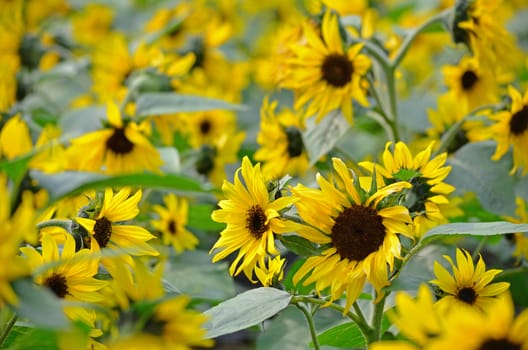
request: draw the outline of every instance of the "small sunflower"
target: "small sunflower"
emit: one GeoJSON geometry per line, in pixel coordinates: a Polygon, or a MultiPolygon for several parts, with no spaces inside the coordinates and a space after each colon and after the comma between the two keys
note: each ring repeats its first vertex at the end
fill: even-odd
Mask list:
{"type": "Polygon", "coordinates": [[[185,228],[188,216],[188,201],[184,198],[179,198],[175,195],[171,193],[163,197],[164,205],[166,206],[156,205],[152,208],[159,216],[159,220],[152,220],[151,223],[153,228],[161,232],[163,244],[168,245],[172,245],[174,249],[178,254],[186,250],[193,250],[199,243],[198,239],[190,232],[185,228]]]}
{"type": "Polygon", "coordinates": [[[279,254],[273,258],[268,257],[267,262],[266,260],[259,260],[255,268],[255,274],[263,286],[273,286],[276,281],[282,281],[284,274],[284,268],[285,258],[281,258],[279,254]]]}
{"type": "MultiPolygon", "coordinates": [[[[87,230],[89,236],[84,239],[85,246],[90,247],[95,245],[103,249],[110,249],[119,253],[120,251],[126,255],[121,255],[126,261],[133,265],[132,261],[128,255],[143,256],[141,255],[157,256],[159,253],[146,242],[155,237],[142,227],[135,225],[123,224],[123,223],[136,217],[139,213],[138,204],[142,195],[141,189],[131,195],[131,188],[123,188],[116,193],[110,188],[106,188],[104,195],[104,199],[102,206],[92,218],[78,217],[74,219],[87,230]]],[[[107,267],[112,266],[112,262],[105,258],[101,262],[107,267]]]]}
{"type": "Polygon", "coordinates": [[[291,48],[293,57],[288,59],[288,74],[280,83],[281,87],[294,89],[296,96],[294,108],[298,109],[308,104],[306,115],[317,115],[318,122],[329,112],[338,108],[350,123],[353,119],[352,98],[363,105],[368,106],[366,95],[362,80],[370,67],[371,63],[368,57],[360,52],[363,48],[363,44],[356,44],[345,50],[344,43],[339,31],[338,19],[335,13],[325,12],[321,27],[321,35],[310,25],[304,23],[303,31],[306,41],[306,45],[296,45],[291,48]]]}
{"type": "Polygon", "coordinates": [[[412,189],[408,194],[406,203],[413,218],[413,234],[418,237],[437,224],[447,222],[440,208],[449,203],[446,196],[454,191],[454,187],[443,182],[452,168],[444,165],[448,154],[443,153],[431,159],[433,143],[429,144],[427,148],[413,157],[408,147],[402,142],[397,142],[392,153],[389,148],[392,143],[388,142],[383,153],[383,166],[370,162],[362,162],[358,164],[376,175],[378,186],[394,183],[400,181],[407,181],[412,185],[412,189]]]}
{"type": "Polygon", "coordinates": [[[362,190],[352,178],[350,171],[341,159],[333,158],[332,162],[336,173],[334,185],[318,173],[317,179],[320,189],[312,189],[300,184],[292,189],[293,194],[299,201],[295,203],[300,217],[310,226],[298,231],[303,237],[315,243],[329,246],[321,255],[309,257],[292,278],[295,284],[308,275],[304,282],[304,286],[314,282],[318,294],[330,286],[331,301],[338,299],[346,291],[346,310],[348,310],[359,295],[367,279],[375,287],[379,299],[383,294],[381,289],[389,284],[389,273],[394,269],[394,259],[400,257],[401,244],[397,234],[401,234],[411,237],[411,219],[407,208],[383,200],[390,195],[412,186],[406,182],[399,182],[383,187],[371,194],[362,190]]]}
{"type": "Polygon", "coordinates": [[[496,298],[490,305],[487,313],[476,312],[473,310],[462,310],[458,312],[451,313],[444,322],[445,328],[441,336],[433,342],[425,349],[432,350],[455,349],[474,350],[528,350],[528,339],[526,331],[528,328],[528,309],[523,311],[516,317],[513,302],[510,293],[506,292],[496,298]]]}
{"type": "Polygon", "coordinates": [[[303,123],[302,116],[287,109],[284,109],[276,114],[277,100],[271,103],[266,99],[263,104],[261,111],[261,115],[260,130],[257,136],[257,141],[261,147],[256,152],[254,156],[256,160],[264,162],[262,168],[263,174],[269,179],[279,178],[287,174],[292,176],[301,175],[309,168],[309,159],[303,141],[301,132],[304,128],[303,123]]]}
{"type": "Polygon", "coordinates": [[[110,127],[83,135],[71,140],[71,145],[67,151],[72,168],[76,170],[93,171],[102,171],[109,174],[140,172],[147,170],[158,172],[160,167],[163,163],[158,152],[148,139],[143,125],[139,125],[132,121],[124,124],[117,105],[109,102],[107,109],[107,116],[110,127]]]}
{"type": "Polygon", "coordinates": [[[211,253],[218,249],[213,258],[213,263],[225,258],[237,250],[237,256],[230,266],[229,272],[233,277],[243,271],[249,280],[254,282],[253,275],[257,262],[261,261],[268,255],[280,255],[275,245],[275,234],[279,234],[294,231],[289,222],[281,218],[280,211],[286,208],[295,202],[294,197],[284,197],[274,200],[270,200],[265,181],[260,168],[260,163],[253,166],[248,158],[244,157],[242,161],[242,166],[236,172],[234,178],[234,184],[224,181],[222,190],[227,199],[221,200],[218,204],[221,209],[213,211],[212,216],[213,221],[227,224],[226,228],[220,233],[220,237],[211,249],[211,253]],[[241,175],[244,182],[239,179],[241,175]]]}
{"type": "Polygon", "coordinates": [[[436,285],[446,294],[438,302],[438,306],[443,310],[463,306],[469,306],[477,310],[486,310],[487,306],[499,295],[509,288],[509,283],[505,282],[491,283],[494,277],[502,271],[498,269],[487,270],[482,257],[480,257],[475,267],[470,254],[465,250],[456,248],[456,265],[448,255],[443,256],[450,264],[453,271],[452,275],[439,263],[435,260],[434,269],[436,279],[429,282],[436,285]]]}
{"type": "Polygon", "coordinates": [[[452,94],[454,94],[459,104],[460,104],[469,111],[486,104],[498,102],[498,86],[492,70],[487,67],[481,65],[478,59],[474,57],[466,57],[462,58],[460,62],[454,66],[447,65],[443,67],[442,71],[444,75],[446,84],[452,94]]]}
{"type": "Polygon", "coordinates": [[[227,132],[235,129],[236,125],[236,119],[234,113],[227,111],[207,111],[203,112],[188,113],[179,116],[183,119],[184,127],[184,132],[188,138],[191,146],[197,148],[204,144],[214,144],[217,139],[227,132]]]}
{"type": "MultiPolygon", "coordinates": [[[[90,249],[82,249],[76,253],[75,248],[75,240],[70,234],[66,235],[63,247],[60,251],[55,239],[44,233],[41,240],[42,246],[42,254],[32,247],[23,247],[19,249],[26,258],[33,271],[39,271],[43,266],[50,265],[48,269],[33,277],[36,283],[49,289],[59,298],[66,300],[93,303],[100,303],[104,299],[99,291],[106,286],[106,281],[98,280],[93,277],[98,273],[99,258],[93,254],[98,252],[98,248],[94,246],[90,249]]],[[[95,311],[89,308],[66,306],[64,310],[66,316],[73,320],[79,320],[93,327],[96,317],[95,311]]]]}
{"type": "Polygon", "coordinates": [[[528,141],[528,89],[523,96],[514,88],[509,85],[508,89],[512,102],[510,109],[506,111],[503,111],[491,116],[496,123],[490,127],[492,133],[492,137],[497,141],[497,147],[492,159],[496,160],[500,160],[512,145],[513,151],[513,167],[510,174],[514,173],[521,167],[523,176],[528,174],[528,141]]]}

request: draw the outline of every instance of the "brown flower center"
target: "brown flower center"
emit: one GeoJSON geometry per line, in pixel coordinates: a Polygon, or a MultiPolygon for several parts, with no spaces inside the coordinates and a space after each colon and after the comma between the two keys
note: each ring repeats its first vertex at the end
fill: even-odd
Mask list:
{"type": "Polygon", "coordinates": [[[200,124],[200,131],[202,135],[207,136],[211,130],[212,129],[212,125],[210,121],[208,120],[203,120],[200,124]]]}
{"type": "Polygon", "coordinates": [[[321,67],[322,77],[328,84],[337,87],[343,87],[351,81],[353,72],[354,71],[352,62],[346,56],[339,54],[331,54],[326,57],[321,67]]]}
{"type": "Polygon", "coordinates": [[[97,219],[95,224],[94,227],[94,237],[98,243],[101,248],[105,247],[108,243],[110,239],[112,232],[112,222],[105,217],[104,217],[97,219]]]}
{"type": "Polygon", "coordinates": [[[269,229],[269,224],[266,224],[267,218],[263,209],[258,205],[254,205],[246,212],[246,228],[256,239],[260,239],[264,233],[269,229]]]}
{"type": "Polygon", "coordinates": [[[167,227],[169,231],[172,235],[175,235],[177,232],[177,227],[175,221],[171,219],[168,223],[168,225],[167,227]]]}
{"type": "Polygon", "coordinates": [[[477,298],[477,294],[473,288],[469,287],[464,287],[458,291],[457,296],[456,296],[459,300],[471,305],[473,305],[477,298]]]}
{"type": "Polygon", "coordinates": [[[528,128],[528,105],[524,105],[522,109],[512,115],[512,116],[509,123],[511,133],[516,136],[520,135],[525,132],[528,128]]]}
{"type": "Polygon", "coordinates": [[[304,146],[301,133],[299,129],[293,126],[290,126],[285,129],[288,144],[287,149],[288,154],[290,158],[294,158],[299,156],[303,153],[304,146]]]}
{"type": "Polygon", "coordinates": [[[106,147],[114,153],[116,154],[123,155],[130,153],[134,149],[134,144],[126,137],[124,128],[114,128],[114,133],[107,139],[106,143],[106,147]]]}
{"type": "Polygon", "coordinates": [[[482,343],[478,349],[479,350],[521,350],[521,345],[516,343],[512,343],[510,340],[506,339],[489,339],[482,343]]]}
{"type": "Polygon", "coordinates": [[[64,298],[68,293],[68,289],[67,282],[66,278],[63,275],[54,273],[53,275],[49,277],[44,281],[44,285],[50,289],[56,296],[60,298],[64,298]]]}
{"type": "Polygon", "coordinates": [[[382,218],[375,209],[358,205],[353,205],[347,208],[339,214],[332,229],[332,244],[336,249],[338,254],[344,259],[348,259],[352,261],[362,261],[370,254],[378,250],[384,240],[386,233],[386,229],[382,222],[382,218]]]}
{"type": "Polygon", "coordinates": [[[472,89],[479,79],[479,78],[475,72],[471,70],[466,70],[463,74],[461,78],[461,82],[463,90],[468,91],[472,89]]]}

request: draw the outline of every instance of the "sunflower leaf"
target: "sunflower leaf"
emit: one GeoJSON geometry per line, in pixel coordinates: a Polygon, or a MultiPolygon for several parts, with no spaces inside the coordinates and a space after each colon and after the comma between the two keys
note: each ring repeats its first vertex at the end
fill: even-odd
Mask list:
{"type": "Polygon", "coordinates": [[[333,149],[336,144],[351,126],[341,113],[334,111],[327,115],[317,124],[314,117],[307,120],[307,128],[303,135],[303,141],[308,153],[311,165],[315,164],[320,158],[333,149]]]}
{"type": "Polygon", "coordinates": [[[89,189],[103,189],[109,187],[132,186],[136,187],[159,188],[163,188],[186,191],[203,192],[206,190],[195,180],[181,175],[169,174],[162,175],[158,174],[130,174],[113,176],[109,176],[95,173],[79,172],[65,172],[55,175],[47,175],[38,171],[32,171],[31,174],[33,178],[37,180],[39,184],[48,190],[50,204],[64,197],[80,194],[89,189]]]}
{"type": "Polygon", "coordinates": [[[528,232],[528,224],[515,224],[503,221],[498,221],[494,222],[486,222],[464,223],[451,223],[437,226],[430,230],[422,237],[421,244],[423,245],[440,238],[448,236],[460,235],[488,236],[520,232],[528,232]]]}
{"type": "Polygon", "coordinates": [[[278,235],[279,239],[284,246],[294,253],[300,256],[311,256],[320,255],[325,248],[318,247],[314,244],[308,240],[300,236],[294,235],[278,235]]]}
{"type": "Polygon", "coordinates": [[[214,110],[232,110],[236,111],[245,110],[245,106],[231,103],[222,100],[198,96],[178,94],[170,92],[158,92],[154,93],[145,93],[140,95],[137,100],[136,109],[136,114],[141,117],[145,117],[155,115],[164,115],[182,112],[190,112],[214,110]]]}
{"type": "Polygon", "coordinates": [[[262,322],[278,313],[289,305],[292,296],[287,292],[277,289],[269,287],[260,287],[262,288],[251,289],[223,302],[203,313],[209,317],[208,321],[203,325],[207,331],[207,338],[212,338],[242,330],[262,322]]]}

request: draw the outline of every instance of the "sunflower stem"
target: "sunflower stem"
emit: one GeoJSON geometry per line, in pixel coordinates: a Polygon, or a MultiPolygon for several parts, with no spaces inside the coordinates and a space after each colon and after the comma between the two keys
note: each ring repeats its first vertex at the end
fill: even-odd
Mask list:
{"type": "Polygon", "coordinates": [[[9,334],[14,326],[17,320],[17,314],[15,313],[14,312],[8,321],[5,326],[0,333],[0,346],[2,346],[4,342],[7,338],[9,334]]]}
{"type": "Polygon", "coordinates": [[[295,305],[299,303],[309,303],[317,305],[320,305],[324,307],[328,307],[337,311],[338,311],[349,318],[357,325],[366,341],[369,342],[373,337],[373,331],[367,323],[360,317],[352,312],[347,310],[343,307],[334,303],[330,303],[326,300],[307,296],[293,296],[290,303],[295,305]]]}
{"type": "Polygon", "coordinates": [[[299,303],[295,303],[295,306],[300,309],[303,314],[304,314],[308,324],[312,340],[313,347],[315,350],[319,350],[320,348],[316,331],[313,319],[313,316],[309,310],[303,305],[299,303]]]}
{"type": "Polygon", "coordinates": [[[369,343],[372,342],[381,340],[381,333],[382,321],[384,312],[384,308],[386,299],[390,292],[386,292],[386,293],[382,298],[375,306],[374,312],[372,318],[372,326],[373,332],[372,337],[373,338],[369,339],[369,343]]]}
{"type": "Polygon", "coordinates": [[[447,9],[430,18],[410,32],[405,38],[399,48],[394,57],[390,63],[392,69],[395,70],[399,65],[405,56],[408,50],[415,39],[419,34],[430,26],[438,22],[442,22],[446,20],[452,13],[452,9],[447,9]]]}
{"type": "Polygon", "coordinates": [[[472,254],[472,259],[475,263],[476,262],[479,255],[482,250],[487,242],[487,236],[483,236],[475,249],[472,254]]]}
{"type": "Polygon", "coordinates": [[[40,222],[36,225],[36,226],[38,230],[48,227],[59,227],[63,228],[69,232],[71,233],[72,231],[72,221],[70,220],[50,219],[52,220],[48,220],[40,222]]]}
{"type": "Polygon", "coordinates": [[[357,316],[366,324],[367,324],[366,318],[365,317],[362,311],[357,302],[354,302],[353,305],[354,310],[357,316]]]}

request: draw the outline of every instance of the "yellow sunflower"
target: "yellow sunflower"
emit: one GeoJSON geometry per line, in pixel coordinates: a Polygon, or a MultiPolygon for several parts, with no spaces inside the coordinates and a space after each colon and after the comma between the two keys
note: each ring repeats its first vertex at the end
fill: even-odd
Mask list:
{"type": "Polygon", "coordinates": [[[33,147],[30,133],[27,124],[22,120],[21,116],[18,114],[9,119],[3,126],[0,131],[0,154],[7,159],[10,160],[30,152],[33,147]]]}
{"type": "Polygon", "coordinates": [[[340,34],[338,19],[334,12],[325,12],[321,26],[321,35],[310,25],[304,23],[304,34],[306,41],[306,45],[294,45],[291,49],[294,57],[288,59],[287,75],[280,83],[281,87],[293,89],[296,94],[294,108],[298,109],[308,104],[306,115],[310,116],[316,114],[318,122],[329,112],[339,108],[350,123],[353,119],[352,99],[367,107],[368,103],[362,79],[370,67],[371,63],[368,57],[360,52],[363,46],[362,44],[357,44],[345,49],[343,40],[340,34]]]}
{"type": "MultiPolygon", "coordinates": [[[[98,280],[94,278],[98,271],[99,259],[96,255],[98,248],[94,245],[90,250],[86,249],[75,252],[75,240],[70,234],[66,234],[64,247],[60,250],[55,240],[50,236],[44,233],[41,240],[42,246],[42,254],[32,247],[23,247],[19,249],[27,259],[32,271],[40,271],[43,266],[50,265],[45,270],[34,276],[34,280],[38,284],[46,287],[54,293],[57,297],[65,300],[92,303],[100,303],[104,297],[98,292],[106,286],[106,281],[98,280]]],[[[66,306],[64,310],[66,316],[73,320],[80,320],[93,328],[96,317],[95,311],[89,308],[66,306]]]]}
{"type": "Polygon", "coordinates": [[[184,198],[180,198],[171,193],[163,197],[163,199],[165,206],[158,205],[154,205],[153,209],[160,218],[157,220],[152,220],[151,223],[152,227],[162,233],[162,242],[166,245],[172,245],[174,249],[178,254],[186,250],[194,250],[199,242],[196,236],[195,236],[185,228],[188,216],[188,201],[184,198]]]}
{"type": "Polygon", "coordinates": [[[454,191],[454,187],[443,182],[452,168],[444,165],[448,154],[443,153],[431,159],[432,148],[434,143],[430,143],[427,148],[413,157],[407,146],[402,142],[397,142],[392,153],[389,148],[392,143],[388,142],[383,153],[383,166],[370,162],[360,162],[359,165],[376,175],[378,186],[394,183],[400,181],[408,181],[412,186],[405,203],[413,217],[413,234],[418,237],[437,224],[447,222],[441,210],[449,202],[446,196],[454,191]]]}
{"type": "Polygon", "coordinates": [[[284,109],[277,113],[275,111],[277,107],[277,101],[270,102],[265,98],[261,111],[261,115],[260,130],[257,136],[257,141],[261,147],[256,152],[254,156],[255,160],[264,162],[262,168],[263,173],[266,178],[271,179],[278,178],[288,174],[292,176],[303,175],[309,166],[309,161],[307,153],[305,149],[301,133],[304,128],[302,115],[293,112],[288,109],[284,109]]]}
{"type": "Polygon", "coordinates": [[[17,279],[30,274],[30,270],[26,261],[18,256],[19,248],[20,244],[25,240],[32,242],[36,241],[36,232],[34,224],[35,218],[35,212],[32,203],[33,201],[30,192],[25,192],[23,196],[20,204],[12,214],[11,207],[11,200],[8,189],[8,184],[6,176],[0,173],[0,201],[0,260],[2,263],[0,266],[0,307],[9,304],[13,305],[17,303],[18,299],[11,286],[11,282],[17,279]]]}
{"type": "Polygon", "coordinates": [[[433,342],[425,349],[432,350],[456,349],[473,350],[485,350],[489,349],[514,350],[528,350],[528,338],[527,334],[528,324],[528,309],[523,310],[516,318],[513,302],[510,293],[506,292],[499,296],[490,305],[488,312],[483,313],[472,310],[465,310],[448,315],[442,335],[433,342]]]}
{"type": "Polygon", "coordinates": [[[117,105],[110,102],[107,107],[107,116],[110,127],[83,135],[71,140],[71,145],[67,151],[69,157],[70,167],[76,170],[93,171],[102,171],[109,174],[113,174],[148,171],[158,172],[162,162],[159,153],[147,138],[147,131],[143,123],[139,125],[132,121],[124,124],[117,105]]]}
{"type": "Polygon", "coordinates": [[[255,274],[263,286],[272,286],[278,281],[282,281],[284,274],[284,268],[285,258],[281,258],[279,254],[273,258],[268,257],[267,261],[265,260],[259,260],[255,268],[255,274]],[[266,262],[268,264],[266,267],[266,262]]]}
{"type": "Polygon", "coordinates": [[[234,184],[224,181],[222,190],[227,199],[221,200],[218,204],[221,209],[213,211],[212,216],[213,221],[227,224],[226,228],[220,233],[220,237],[211,249],[211,253],[215,251],[213,263],[225,258],[237,250],[238,254],[230,266],[229,272],[233,277],[243,271],[249,280],[253,282],[253,272],[259,260],[263,261],[268,254],[280,255],[275,245],[275,234],[279,234],[294,231],[294,224],[282,219],[280,212],[295,202],[293,197],[283,197],[270,201],[265,180],[260,169],[260,163],[253,166],[248,158],[244,157],[242,161],[242,166],[236,172],[234,178],[234,184]]]}
{"type": "MultiPolygon", "coordinates": [[[[85,246],[90,247],[95,245],[103,249],[110,249],[114,251],[128,263],[133,265],[133,262],[129,255],[141,256],[145,255],[154,256],[160,255],[157,251],[146,242],[155,237],[144,228],[136,225],[124,224],[122,223],[134,219],[139,213],[138,204],[142,195],[141,189],[132,194],[130,188],[123,188],[116,193],[110,188],[106,188],[104,195],[104,200],[101,208],[97,208],[96,212],[91,218],[81,217],[75,218],[75,221],[84,227],[88,232],[88,236],[84,240],[85,246]]],[[[110,259],[104,258],[101,262],[108,268],[112,268],[113,263],[110,259]]]]}
{"type": "Polygon", "coordinates": [[[389,284],[389,273],[394,269],[394,259],[400,257],[400,241],[397,234],[411,236],[411,219],[407,208],[400,205],[387,204],[385,198],[406,188],[410,188],[411,184],[402,181],[380,188],[373,194],[364,192],[353,179],[351,173],[342,160],[333,157],[332,161],[335,172],[334,184],[317,173],[317,182],[320,189],[308,188],[301,184],[295,186],[292,190],[294,197],[299,199],[296,203],[299,215],[309,226],[297,232],[303,237],[315,243],[329,246],[321,255],[309,257],[292,278],[295,284],[308,276],[304,281],[304,286],[314,282],[317,291],[320,295],[326,288],[330,287],[331,301],[336,300],[346,291],[346,310],[348,310],[359,295],[367,279],[375,287],[379,300],[383,295],[381,289],[389,284]]]}
{"type": "Polygon", "coordinates": [[[96,4],[88,4],[81,10],[72,16],[72,31],[73,37],[78,44],[89,46],[95,45],[107,36],[114,18],[113,9],[105,5],[94,3],[96,4]]]}
{"type": "MultiPolygon", "coordinates": [[[[525,233],[517,232],[513,234],[513,241],[515,245],[515,249],[512,255],[519,260],[523,259],[528,260],[528,237],[525,233]]],[[[513,223],[520,224],[528,222],[528,213],[525,200],[517,196],[516,201],[517,207],[515,213],[517,217],[505,217],[505,219],[513,223]]]]}
{"type": "Polygon", "coordinates": [[[214,144],[217,139],[227,132],[235,129],[236,125],[235,115],[231,112],[227,111],[216,111],[209,111],[190,113],[180,115],[184,122],[184,132],[188,139],[191,146],[195,148],[199,148],[204,144],[214,144]]]}
{"type": "Polygon", "coordinates": [[[509,110],[503,111],[491,116],[491,119],[496,122],[490,128],[493,137],[497,142],[497,147],[492,159],[497,160],[501,159],[510,148],[511,145],[513,149],[513,167],[510,174],[514,174],[521,167],[523,176],[528,173],[528,140],[528,89],[523,96],[514,88],[509,85],[508,89],[512,102],[511,106],[509,110]]]}
{"type": "Polygon", "coordinates": [[[480,257],[475,267],[471,255],[465,250],[457,248],[456,253],[456,265],[448,255],[443,256],[450,264],[453,271],[452,275],[439,263],[435,260],[434,269],[436,279],[429,281],[436,285],[446,294],[437,302],[440,309],[448,311],[454,308],[466,307],[469,306],[477,310],[485,311],[490,303],[499,295],[509,288],[509,283],[505,282],[491,283],[494,277],[502,271],[498,269],[487,270],[482,257],[480,257]]]}
{"type": "Polygon", "coordinates": [[[449,65],[444,66],[442,69],[446,84],[452,94],[454,94],[459,104],[460,104],[469,111],[483,105],[498,102],[498,85],[492,70],[487,67],[482,65],[476,57],[466,57],[462,58],[458,64],[453,66],[449,65]]]}

